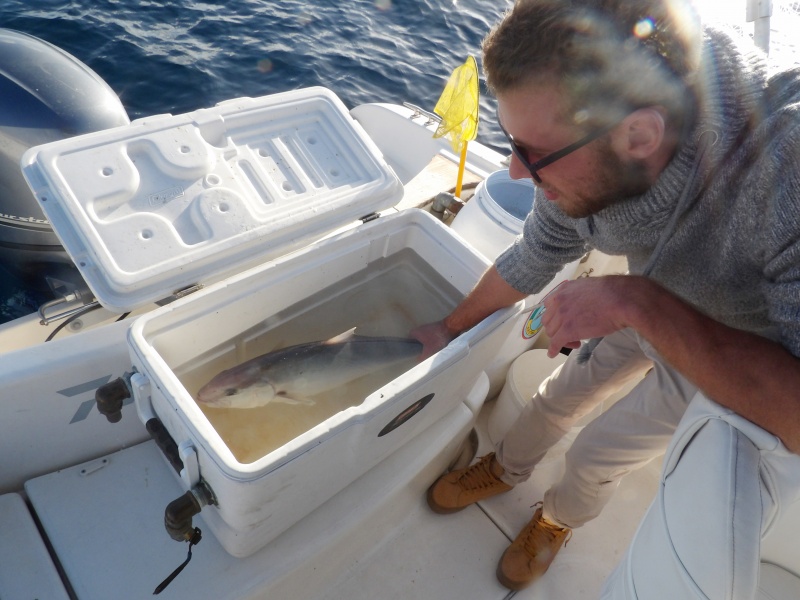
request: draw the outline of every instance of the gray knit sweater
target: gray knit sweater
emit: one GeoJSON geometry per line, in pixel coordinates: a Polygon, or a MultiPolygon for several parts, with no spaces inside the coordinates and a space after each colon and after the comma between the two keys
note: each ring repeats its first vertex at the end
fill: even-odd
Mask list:
{"type": "Polygon", "coordinates": [[[701,98],[697,123],[688,141],[682,145],[655,184],[642,196],[625,199],[585,219],[570,219],[537,191],[533,210],[526,219],[522,236],[495,261],[501,277],[518,290],[529,294],[541,290],[562,266],[594,248],[611,255],[626,255],[631,274],[646,274],[708,315],[732,327],[759,333],[783,344],[793,354],[800,357],[800,67],[771,73],[764,55],[724,30],[705,28],[701,98]],[[682,196],[691,204],[672,230],[667,226],[682,196]],[[647,265],[664,230],[666,242],[651,265],[647,265]],[[714,145],[707,142],[715,137],[707,132],[714,131],[718,137],[714,145]]]}

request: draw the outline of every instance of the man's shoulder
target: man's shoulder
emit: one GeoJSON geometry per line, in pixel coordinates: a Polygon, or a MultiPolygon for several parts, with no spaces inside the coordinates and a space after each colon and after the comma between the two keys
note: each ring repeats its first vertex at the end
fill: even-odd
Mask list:
{"type": "Polygon", "coordinates": [[[800,124],[800,65],[795,64],[791,65],[785,65],[778,68],[772,67],[771,71],[766,83],[765,108],[768,117],[778,117],[790,124],[793,119],[796,124],[800,124]]]}

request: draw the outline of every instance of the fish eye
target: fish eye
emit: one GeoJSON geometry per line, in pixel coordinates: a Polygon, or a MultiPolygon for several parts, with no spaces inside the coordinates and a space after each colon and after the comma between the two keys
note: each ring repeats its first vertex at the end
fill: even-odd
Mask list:
{"type": "Polygon", "coordinates": [[[238,392],[239,391],[235,388],[229,388],[225,390],[225,396],[233,396],[237,394],[238,392]]]}

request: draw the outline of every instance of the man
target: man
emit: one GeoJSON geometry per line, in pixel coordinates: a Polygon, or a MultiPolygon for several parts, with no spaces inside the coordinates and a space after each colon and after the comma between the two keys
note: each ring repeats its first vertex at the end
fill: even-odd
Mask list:
{"type": "Polygon", "coordinates": [[[580,418],[631,379],[643,377],[633,391],[583,429],[567,454],[565,477],[548,490],[532,519],[501,557],[497,572],[500,582],[512,589],[521,589],[544,573],[573,530],[598,515],[624,474],[663,453],[689,402],[698,391],[777,436],[791,452],[800,453],[800,224],[800,72],[768,74],[764,57],[721,30],[701,29],[690,7],[667,0],[520,0],[483,43],[485,77],[498,102],[498,119],[515,151],[509,169],[513,178],[532,177],[537,186],[533,210],[526,220],[523,234],[491,267],[464,301],[444,320],[413,331],[431,353],[497,309],[542,289],[562,266],[592,248],[628,258],[631,275],[580,279],[563,284],[546,299],[543,323],[550,338],[549,356],[592,339],[543,385],[494,452],[468,468],[443,475],[428,491],[428,504],[439,513],[454,512],[524,481],[548,449],[580,418]]]}

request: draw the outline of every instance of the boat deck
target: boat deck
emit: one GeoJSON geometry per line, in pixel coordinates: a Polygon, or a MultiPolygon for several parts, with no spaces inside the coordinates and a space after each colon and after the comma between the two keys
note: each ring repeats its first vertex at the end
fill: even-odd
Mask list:
{"type": "MultiPolygon", "coordinates": [[[[201,513],[194,523],[207,533],[193,551],[192,561],[160,596],[164,598],[367,600],[388,598],[454,600],[541,600],[597,598],[604,581],[624,553],[657,488],[661,461],[657,460],[626,477],[600,516],[576,531],[543,578],[525,590],[511,593],[497,582],[494,571],[501,553],[532,514],[532,507],[563,471],[564,453],[580,429],[575,428],[545,456],[529,481],[507,493],[451,515],[436,515],[425,504],[425,489],[456,455],[460,464],[491,449],[487,423],[496,401],[485,402],[475,424],[467,401],[452,421],[436,423],[255,554],[239,559],[228,554],[204,525],[201,513]]],[[[0,596],[5,600],[38,598],[93,600],[137,600],[151,595],[154,588],[186,558],[187,545],[170,540],[162,526],[164,506],[185,492],[153,441],[147,441],[97,459],[29,480],[25,486],[26,503],[20,493],[0,495],[0,596]]],[[[796,538],[790,534],[800,525],[800,505],[787,512],[785,525],[776,529],[777,539],[766,539],[761,552],[768,564],[771,555],[796,562],[796,538]]],[[[766,564],[761,569],[774,569],[762,584],[777,586],[775,593],[763,590],[759,598],[793,598],[800,581],[788,571],[766,564]]]]}
{"type": "MultiPolygon", "coordinates": [[[[436,515],[425,505],[424,490],[443,468],[435,448],[451,432],[437,425],[335,497],[262,550],[246,558],[231,557],[209,532],[193,551],[193,559],[181,575],[160,595],[165,598],[321,598],[332,600],[392,598],[452,600],[517,598],[526,600],[596,597],[605,577],[619,559],[652,497],[658,480],[658,464],[653,464],[626,478],[601,517],[576,532],[543,579],[523,592],[511,593],[495,579],[496,564],[505,547],[532,514],[531,507],[563,470],[563,454],[577,430],[549,452],[529,482],[502,496],[452,515],[436,515]],[[369,506],[370,491],[377,485],[392,488],[378,506],[369,506]]],[[[184,492],[152,441],[29,481],[24,490],[75,596],[81,600],[138,599],[150,595],[155,586],[185,559],[187,546],[170,540],[162,527],[163,507],[184,492]]],[[[486,403],[476,426],[479,455],[491,449],[486,424],[494,402],[486,403]]],[[[20,534],[32,537],[36,532],[26,531],[20,534]]],[[[202,516],[196,524],[203,529],[202,516]]]]}
{"type": "MultiPolygon", "coordinates": [[[[563,469],[563,455],[580,429],[576,428],[548,453],[529,481],[506,493],[452,515],[437,515],[430,510],[421,495],[405,525],[397,528],[395,537],[383,542],[381,549],[353,571],[326,598],[340,600],[378,598],[461,600],[468,598],[529,600],[597,598],[604,580],[622,556],[656,490],[660,465],[658,460],[624,479],[618,491],[600,516],[576,532],[542,579],[523,591],[511,592],[498,583],[494,574],[501,554],[533,514],[532,505],[540,500],[548,486],[559,478],[563,469]]],[[[479,456],[492,450],[485,424],[494,404],[489,401],[479,419],[479,456]]]]}

